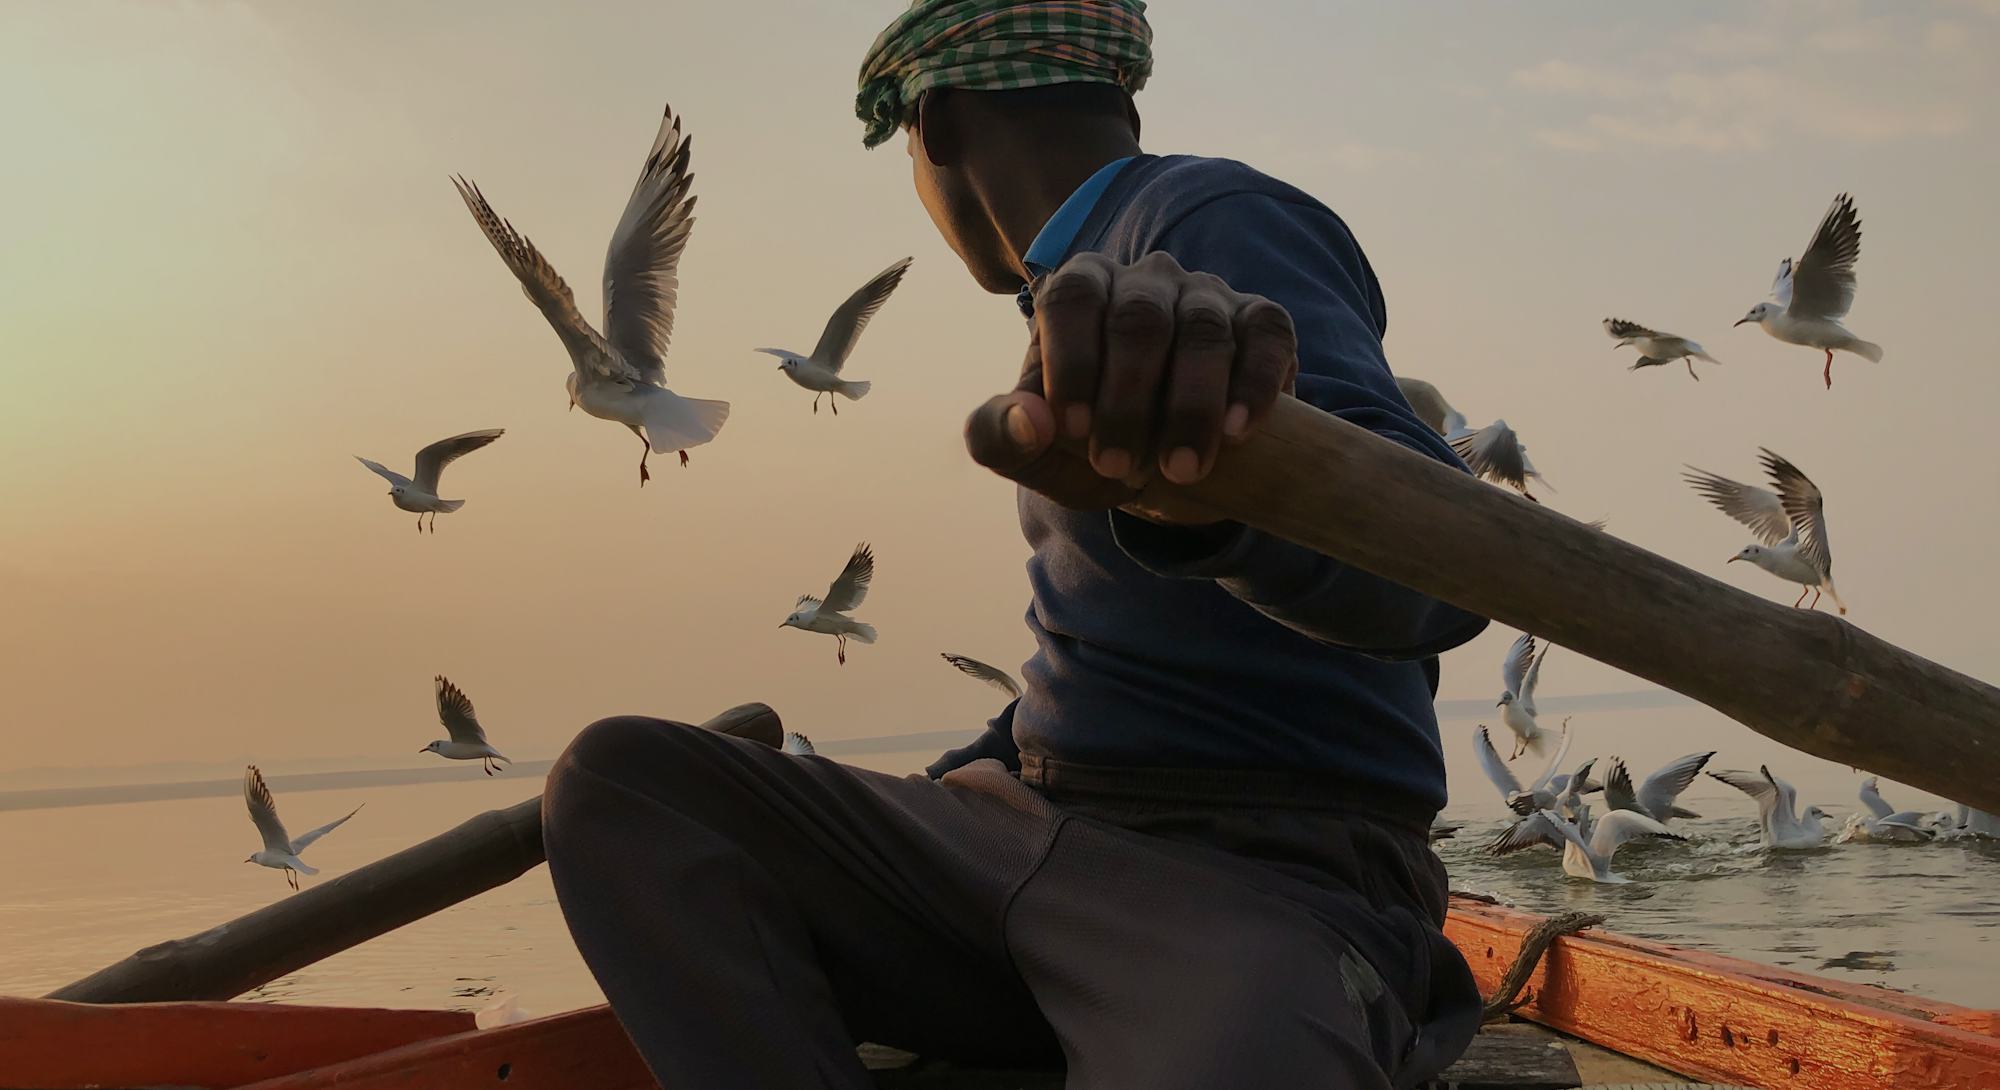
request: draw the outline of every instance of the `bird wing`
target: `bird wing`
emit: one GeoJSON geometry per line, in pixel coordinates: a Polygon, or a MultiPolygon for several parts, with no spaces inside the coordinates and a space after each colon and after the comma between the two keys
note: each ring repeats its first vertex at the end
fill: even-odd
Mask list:
{"type": "Polygon", "coordinates": [[[1451,441],[1452,448],[1476,475],[1519,488],[1524,487],[1527,471],[1518,437],[1503,421],[1498,421],[1451,441]]]}
{"type": "Polygon", "coordinates": [[[1604,329],[1614,340],[1623,341],[1638,338],[1658,338],[1663,336],[1656,331],[1633,322],[1614,318],[1605,318],[1602,323],[1604,329]]]}
{"type": "Polygon", "coordinates": [[[1851,197],[1843,192],[1834,199],[1792,272],[1792,297],[1787,307],[1788,313],[1809,318],[1838,319],[1846,315],[1851,308],[1856,288],[1855,264],[1858,257],[1860,232],[1859,220],[1851,197]]]}
{"type": "Polygon", "coordinates": [[[795,755],[811,755],[816,753],[816,749],[807,736],[795,731],[786,731],[783,736],[781,750],[785,753],[795,755]]]}
{"type": "Polygon", "coordinates": [[[447,730],[451,741],[466,744],[486,744],[486,738],[482,726],[478,723],[473,703],[461,689],[441,674],[434,678],[436,706],[439,718],[447,730]]]}
{"type": "Polygon", "coordinates": [[[1550,649],[1546,645],[1536,657],[1523,680],[1524,688],[1518,695],[1525,710],[1532,716],[1539,713],[1535,702],[1534,695],[1538,685],[1539,671],[1550,649]]]}
{"type": "Polygon", "coordinates": [[[1875,818],[1880,819],[1887,817],[1894,813],[1893,809],[1879,793],[1877,777],[1870,776],[1861,783],[1858,795],[1861,802],[1875,818]]]}
{"type": "Polygon", "coordinates": [[[1790,257],[1782,259],[1775,275],[1770,294],[1779,305],[1788,307],[1792,300],[1794,288],[1794,263],[1790,257]]]}
{"type": "Polygon", "coordinates": [[[1771,784],[1775,791],[1777,804],[1782,808],[1782,812],[1789,817],[1797,813],[1795,788],[1788,782],[1778,779],[1770,773],[1767,766],[1760,766],[1759,772],[1771,784]]]}
{"type": "Polygon", "coordinates": [[[1514,641],[1502,663],[1504,692],[1519,698],[1522,692],[1528,670],[1535,660],[1535,638],[1530,634],[1523,634],[1514,641]]]}
{"type": "Polygon", "coordinates": [[[1768,778],[1768,771],[1761,774],[1738,770],[1724,770],[1717,772],[1707,772],[1709,776],[1748,795],[1759,804],[1760,815],[1769,815],[1775,812],[1780,799],[1780,792],[1776,783],[1768,778]]]}
{"type": "Polygon", "coordinates": [[[1612,812],[1639,810],[1641,805],[1634,790],[1628,769],[1622,758],[1614,757],[1608,765],[1604,785],[1605,806],[1612,812]]]}
{"type": "Polygon", "coordinates": [[[1882,827],[1903,828],[1929,836],[1932,831],[1926,824],[1927,815],[1919,811],[1901,811],[1877,817],[1875,824],[1882,827]]]}
{"type": "Polygon", "coordinates": [[[351,819],[362,807],[358,806],[349,814],[302,834],[291,842],[291,853],[296,856],[317,840],[351,819]]]}
{"type": "Polygon", "coordinates": [[[677,266],[692,229],[695,199],[690,193],[692,177],[687,171],[692,141],[682,134],[679,119],[668,106],[641,173],[612,236],[606,256],[603,280],[605,338],[620,359],[645,382],[664,385],[664,359],[672,332],[678,287],[677,266]]]}
{"type": "Polygon", "coordinates": [[[274,800],[258,768],[254,766],[247,766],[244,781],[244,795],[250,817],[257,829],[266,850],[284,853],[293,853],[292,842],[277,814],[274,800]]]}
{"type": "Polygon", "coordinates": [[[366,467],[387,480],[394,486],[405,487],[414,484],[412,480],[370,459],[355,456],[357,460],[366,467]]]}
{"type": "Polygon", "coordinates": [[[1714,755],[1714,751],[1685,755],[1662,767],[1647,777],[1636,794],[1643,812],[1655,815],[1668,815],[1679,796],[1686,791],[1696,777],[1714,755]]]}
{"type": "Polygon", "coordinates": [[[795,609],[801,609],[810,606],[816,609],[823,605],[822,600],[818,596],[806,595],[801,595],[797,600],[795,604],[795,609]]]}
{"type": "Polygon", "coordinates": [[[1574,827],[1549,810],[1539,810],[1511,825],[1489,844],[1487,852],[1498,857],[1539,845],[1546,845],[1560,849],[1577,836],[1574,827]]]}
{"type": "Polygon", "coordinates": [[[1830,546],[1823,507],[1823,496],[1818,487],[1792,463],[1768,450],[1762,449],[1762,461],[1777,486],[1777,497],[1788,520],[1791,532],[1799,540],[1799,551],[1822,575],[1831,576],[1830,546]]]}
{"type": "Polygon", "coordinates": [[[1633,810],[1613,810],[1597,820],[1593,825],[1589,846],[1591,853],[1600,860],[1608,861],[1622,845],[1634,839],[1648,837],[1681,840],[1686,838],[1669,829],[1654,818],[1633,810]]]}
{"type": "Polygon", "coordinates": [[[1774,545],[1792,536],[1792,523],[1779,496],[1767,489],[1739,482],[1689,466],[1683,478],[1701,495],[1723,512],[1748,527],[1767,545],[1774,545]]]}
{"type": "Polygon", "coordinates": [[[1019,698],[1023,694],[1019,684],[1005,671],[970,657],[951,653],[941,653],[942,658],[964,674],[993,686],[1015,698],[1019,698]]]}
{"type": "Polygon", "coordinates": [[[839,373],[868,323],[899,284],[913,259],[906,257],[892,264],[853,293],[831,316],[812,354],[812,359],[827,367],[835,373],[839,373]]]}
{"type": "Polygon", "coordinates": [[[824,608],[834,612],[846,613],[857,607],[866,596],[874,573],[874,558],[870,546],[865,541],[857,546],[839,576],[834,580],[824,601],[824,608]]]}
{"type": "Polygon", "coordinates": [[[1455,429],[1450,426],[1450,421],[1455,417],[1459,426],[1463,426],[1464,418],[1448,403],[1434,384],[1424,380],[1407,377],[1398,377],[1395,381],[1401,393],[1420,421],[1441,435],[1448,435],[1455,429]]]}
{"type": "Polygon", "coordinates": [[[1554,754],[1541,774],[1527,788],[1531,792],[1553,791],[1552,782],[1557,775],[1558,769],[1566,758],[1572,741],[1567,718],[1559,728],[1559,741],[1554,754]]]}
{"type": "Polygon", "coordinates": [[[435,442],[423,448],[417,453],[415,462],[416,484],[423,491],[436,495],[441,474],[444,468],[459,457],[488,445],[504,434],[504,429],[494,428],[465,433],[435,442]]]}
{"type": "MultiPolygon", "coordinates": [[[[514,273],[527,296],[545,316],[566,345],[602,345],[602,339],[577,310],[572,290],[542,254],[507,221],[498,216],[476,185],[461,176],[453,176],[453,184],[473,217],[506,266],[514,273]]],[[[631,379],[637,377],[615,363],[607,351],[590,354],[605,377],[631,379]]]]}
{"type": "Polygon", "coordinates": [[[1499,756],[1491,741],[1488,727],[1482,724],[1477,727],[1475,733],[1475,753],[1482,770],[1504,799],[1510,799],[1522,793],[1522,788],[1515,776],[1499,756]]]}

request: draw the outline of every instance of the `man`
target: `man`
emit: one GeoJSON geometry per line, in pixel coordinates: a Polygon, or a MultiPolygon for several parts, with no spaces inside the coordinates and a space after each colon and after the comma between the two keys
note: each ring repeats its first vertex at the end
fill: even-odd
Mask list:
{"type": "Polygon", "coordinates": [[[1033,328],[1017,386],[971,414],[966,437],[974,459],[1019,483],[1039,651],[1025,669],[1026,692],[976,741],[919,776],[893,778],[653,719],[609,719],[585,730],[551,773],[545,811],[549,864],[573,935],[635,1043],[667,1086],[863,1088],[856,1040],[986,1065],[1066,1065],[1071,1088],[1404,1088],[1435,1072],[1462,1050],[1478,1022],[1478,997],[1463,961],[1441,934],[1446,882],[1426,836],[1445,789],[1435,722],[1436,655],[1480,632],[1484,621],[1301,548],[1233,524],[1167,525],[1115,508],[1154,472],[1181,483],[1203,478],[1226,445],[1253,431],[1283,390],[1444,462],[1453,456],[1400,398],[1382,354],[1383,302],[1373,274],[1341,220],[1304,193],[1229,161],[1142,155],[1131,97],[1149,74],[1150,35],[1139,0],[920,0],[874,43],[856,101],[873,147],[905,128],[918,192],[944,237],[987,290],[1020,294],[1033,328]],[[1058,432],[1087,443],[1088,461],[1056,451],[1058,432]]]}

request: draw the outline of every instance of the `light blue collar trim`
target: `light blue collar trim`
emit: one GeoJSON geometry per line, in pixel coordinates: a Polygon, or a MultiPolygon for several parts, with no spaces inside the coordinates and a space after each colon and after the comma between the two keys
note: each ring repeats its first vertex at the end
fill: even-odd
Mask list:
{"type": "Polygon", "coordinates": [[[1032,278],[1037,278],[1050,272],[1067,258],[1079,232],[1104,193],[1131,157],[1111,161],[1099,169],[1076,189],[1053,214],[1032,242],[1023,258],[1023,263],[1032,278]]]}

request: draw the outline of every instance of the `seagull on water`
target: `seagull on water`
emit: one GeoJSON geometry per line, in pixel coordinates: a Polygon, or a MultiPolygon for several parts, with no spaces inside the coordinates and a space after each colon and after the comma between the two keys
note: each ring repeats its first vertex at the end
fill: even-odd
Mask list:
{"type": "Polygon", "coordinates": [[[1630,773],[1623,759],[1614,757],[1608,766],[1604,789],[1604,803],[1610,810],[1629,810],[1645,814],[1663,823],[1676,818],[1700,818],[1699,814],[1676,805],[1677,798],[1684,793],[1714,754],[1710,751],[1682,756],[1654,772],[1635,790],[1630,773]]]}
{"type": "Polygon", "coordinates": [[[1919,842],[1930,839],[1932,832],[1926,822],[1926,815],[1919,811],[1895,811],[1880,794],[1878,777],[1868,776],[1860,785],[1858,797],[1865,809],[1850,816],[1838,839],[1844,842],[1853,841],[1919,842]]]}
{"type": "Polygon", "coordinates": [[[1462,425],[1445,435],[1447,441],[1476,476],[1513,488],[1530,501],[1541,502],[1526,489],[1529,478],[1553,492],[1554,488],[1539,472],[1530,460],[1525,446],[1504,420],[1498,420],[1475,431],[1462,425]]]}
{"type": "Polygon", "coordinates": [[[494,428],[465,433],[435,442],[421,449],[416,455],[413,478],[405,477],[372,460],[356,456],[360,463],[391,483],[389,494],[394,505],[401,510],[418,513],[417,528],[422,533],[425,513],[431,514],[431,529],[434,534],[435,513],[454,512],[462,507],[466,501],[441,499],[437,494],[443,469],[459,457],[488,445],[504,434],[504,429],[494,428]]]}
{"type": "Polygon", "coordinates": [[[316,875],[319,871],[298,858],[307,847],[352,818],[361,807],[338,819],[294,838],[289,835],[277,814],[273,798],[257,766],[247,766],[244,782],[244,795],[249,814],[261,837],[264,847],[250,855],[245,861],[284,871],[290,888],[299,889],[297,874],[316,875]]]}
{"type": "Polygon", "coordinates": [[[1673,334],[1659,332],[1623,319],[1605,318],[1602,323],[1604,330],[1617,342],[1614,347],[1634,347],[1640,352],[1640,357],[1627,370],[1665,365],[1677,360],[1685,362],[1691,378],[1699,382],[1699,377],[1692,365],[1693,360],[1698,358],[1717,365],[1722,362],[1706,353],[1699,343],[1673,334]]]}
{"type": "Polygon", "coordinates": [[[678,451],[682,466],[688,465],[687,449],[713,440],[729,416],[728,402],[685,398],[666,388],[664,362],[672,331],[678,287],[677,265],[691,232],[695,199],[689,192],[692,176],[687,173],[691,142],[682,135],[679,120],[669,107],[607,251],[603,283],[604,333],[593,329],[578,309],[569,286],[527,238],[496,214],[477,186],[461,177],[452,178],[459,194],[491,244],[554,329],[571,357],[573,371],[566,380],[570,408],[582,407],[587,414],[626,425],[642,442],[640,485],[650,479],[646,459],[654,452],[678,451]]]}
{"type": "Polygon", "coordinates": [[[1741,483],[1690,466],[1683,478],[1716,507],[1753,530],[1763,542],[1746,546],[1729,561],[1746,560],[1774,575],[1804,586],[1794,607],[1804,604],[1806,589],[1814,592],[1812,606],[1816,608],[1822,591],[1833,598],[1842,614],[1848,612],[1832,580],[1830,549],[1821,490],[1792,463],[1761,447],[1761,461],[1777,487],[1776,491],[1741,483]]]}
{"type": "Polygon", "coordinates": [[[497,762],[512,763],[489,744],[470,699],[464,692],[442,675],[434,677],[436,706],[439,718],[449,734],[448,739],[432,741],[420,752],[432,752],[448,759],[461,760],[480,759],[486,775],[493,776],[497,762]]]}
{"type": "Polygon", "coordinates": [[[1607,884],[1624,884],[1631,880],[1610,871],[1610,864],[1618,848],[1635,839],[1647,837],[1675,840],[1686,839],[1648,816],[1630,810],[1614,810],[1595,821],[1587,841],[1576,825],[1550,810],[1542,809],[1513,824],[1489,845],[1489,853],[1499,856],[1544,844],[1562,849],[1562,869],[1569,875],[1607,884]]]}
{"type": "Polygon", "coordinates": [[[1558,768],[1566,758],[1571,740],[1566,719],[1558,732],[1560,740],[1555,752],[1539,776],[1524,787],[1499,756],[1492,743],[1488,727],[1481,723],[1475,730],[1475,753],[1483,772],[1501,795],[1506,805],[1517,813],[1526,814],[1537,810],[1554,808],[1562,788],[1553,784],[1558,768]]]}
{"type": "Polygon", "coordinates": [[[1783,849],[1806,849],[1819,847],[1827,837],[1823,822],[1830,816],[1816,805],[1808,806],[1801,817],[1796,810],[1797,798],[1795,789],[1788,783],[1773,777],[1766,766],[1761,766],[1756,773],[1738,770],[1707,772],[1708,776],[1746,793],[1759,804],[1760,843],[1764,848],[1783,849]]]}
{"type": "Polygon", "coordinates": [[[1840,321],[1852,307],[1856,290],[1856,268],[1861,230],[1852,198],[1844,193],[1835,198],[1796,265],[1789,257],[1782,260],[1771,290],[1772,300],[1759,303],[1734,325],[1756,322],[1772,337],[1788,343],[1820,349],[1825,352],[1824,382],[1829,390],[1834,350],[1848,351],[1876,363],[1883,355],[1882,347],[1851,334],[1840,321]]]}
{"type": "Polygon", "coordinates": [[[1509,762],[1532,750],[1537,756],[1545,752],[1547,733],[1539,728],[1534,694],[1537,687],[1540,667],[1547,652],[1545,648],[1539,657],[1535,652],[1536,644],[1533,635],[1523,634],[1511,646],[1503,664],[1503,691],[1495,706],[1502,708],[1502,722],[1515,734],[1515,742],[1508,758],[1509,762]]]}
{"type": "Polygon", "coordinates": [[[913,259],[906,256],[878,274],[847,299],[828,321],[818,343],[810,355],[802,355],[786,349],[760,348],[755,351],[781,358],[779,368],[795,385],[816,392],[812,411],[816,414],[821,395],[827,395],[834,415],[838,415],[837,401],[839,397],[858,401],[870,391],[872,384],[867,381],[841,379],[841,371],[868,323],[898,285],[913,259]]]}
{"type": "Polygon", "coordinates": [[[782,752],[794,755],[811,755],[816,754],[816,749],[808,737],[800,732],[792,731],[786,731],[783,736],[781,748],[782,752]]]}
{"type": "Polygon", "coordinates": [[[809,595],[800,596],[795,611],[782,622],[780,626],[834,635],[837,641],[837,662],[844,665],[846,643],[851,638],[866,645],[876,643],[877,633],[874,627],[845,615],[861,604],[868,592],[874,572],[874,559],[869,545],[865,542],[858,545],[840,574],[832,583],[824,599],[809,595]]]}
{"type": "Polygon", "coordinates": [[[1954,813],[1949,816],[1949,828],[1958,835],[1982,838],[2000,839],[2000,818],[1992,814],[1971,808],[1964,804],[1957,804],[1954,813]]]}
{"type": "Polygon", "coordinates": [[[964,674],[998,689],[1014,700],[1022,696],[1022,690],[1018,682],[1005,671],[970,657],[951,653],[940,653],[943,659],[964,674]]]}

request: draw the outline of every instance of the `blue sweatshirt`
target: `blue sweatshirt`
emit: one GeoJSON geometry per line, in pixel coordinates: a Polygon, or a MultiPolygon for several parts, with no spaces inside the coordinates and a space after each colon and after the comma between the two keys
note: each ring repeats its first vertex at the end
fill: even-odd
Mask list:
{"type": "MultiPolygon", "coordinates": [[[[1069,510],[1025,488],[1017,496],[1022,526],[1034,553],[1027,566],[1033,595],[1026,619],[1040,647],[1024,669],[1025,694],[990,722],[987,734],[930,767],[934,777],[978,757],[998,757],[1017,769],[1022,752],[1056,760],[1115,767],[1280,770],[1325,775],[1356,791],[1393,792],[1414,806],[1442,808],[1446,781],[1433,707],[1440,654],[1477,636],[1485,620],[1291,543],[1233,524],[1207,528],[1167,528],[1118,512],[1069,510]]],[[[1439,461],[1459,465],[1447,444],[1414,416],[1395,386],[1380,343],[1387,321],[1380,285],[1344,222],[1311,196],[1234,161],[1183,156],[1140,156],[1117,168],[1063,255],[1094,250],[1124,264],[1163,250],[1189,270],[1212,272],[1236,290],[1266,296],[1289,310],[1298,334],[1300,366],[1296,397],[1439,461]]]]}

